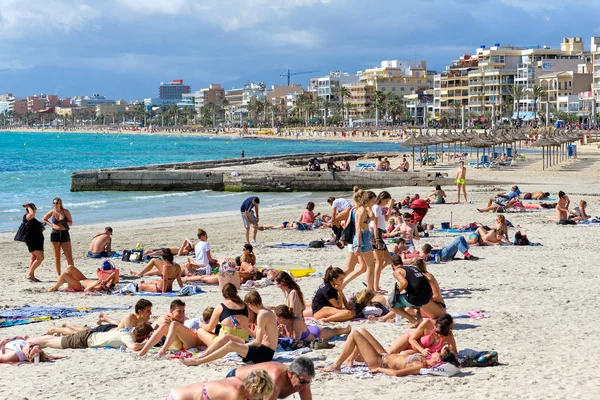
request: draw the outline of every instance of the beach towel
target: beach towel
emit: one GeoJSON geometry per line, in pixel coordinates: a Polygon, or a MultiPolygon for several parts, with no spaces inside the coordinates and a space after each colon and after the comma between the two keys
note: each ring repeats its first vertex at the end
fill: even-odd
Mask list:
{"type": "Polygon", "coordinates": [[[113,294],[124,295],[140,296],[147,297],[157,297],[161,296],[168,297],[173,297],[192,296],[194,295],[206,293],[205,291],[201,290],[200,292],[196,292],[188,294],[182,293],[179,292],[181,291],[172,291],[167,293],[143,292],[137,292],[133,293],[129,292],[125,293],[120,293],[118,292],[113,294]]]}
{"type": "Polygon", "coordinates": [[[310,246],[308,244],[296,243],[277,243],[279,244],[268,245],[264,247],[275,248],[281,248],[288,249],[299,248],[305,249],[303,248],[307,248],[310,246]]]}
{"type": "Polygon", "coordinates": [[[63,318],[83,316],[89,313],[100,312],[112,310],[126,310],[131,308],[130,306],[120,307],[74,307],[52,306],[32,306],[26,305],[22,307],[0,311],[0,327],[7,327],[63,318]]]}

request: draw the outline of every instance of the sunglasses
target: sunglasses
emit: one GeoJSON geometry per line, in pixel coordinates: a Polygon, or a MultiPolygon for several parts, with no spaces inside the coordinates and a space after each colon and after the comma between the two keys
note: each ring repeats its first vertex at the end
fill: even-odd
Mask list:
{"type": "Polygon", "coordinates": [[[305,380],[301,378],[300,377],[298,374],[294,373],[294,374],[298,379],[300,384],[302,385],[306,385],[311,384],[312,381],[310,380],[305,380]]]}
{"type": "Polygon", "coordinates": [[[53,204],[61,204],[59,202],[55,201],[54,200],[53,204]]]}

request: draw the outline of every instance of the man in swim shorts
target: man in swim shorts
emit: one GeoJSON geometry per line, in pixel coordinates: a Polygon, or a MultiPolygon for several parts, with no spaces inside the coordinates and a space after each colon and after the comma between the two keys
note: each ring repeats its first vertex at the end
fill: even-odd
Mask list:
{"type": "Polygon", "coordinates": [[[229,372],[227,377],[234,377],[242,380],[253,371],[258,369],[262,369],[266,371],[272,379],[275,384],[275,390],[272,395],[271,399],[284,399],[298,392],[300,400],[312,400],[311,386],[310,385],[315,375],[315,370],[313,361],[306,357],[302,356],[293,360],[289,366],[278,362],[267,362],[256,365],[250,365],[237,368],[229,372]]]}
{"type": "Polygon", "coordinates": [[[466,187],[466,168],[464,164],[464,160],[459,162],[459,167],[457,168],[456,177],[456,182],[457,186],[458,196],[457,202],[460,203],[460,198],[461,190],[463,191],[465,202],[468,202],[467,198],[466,187]]]}
{"type": "Polygon", "coordinates": [[[103,348],[102,347],[118,348],[124,346],[133,351],[137,351],[143,346],[143,342],[151,335],[153,329],[149,323],[145,322],[137,325],[132,332],[121,331],[95,332],[91,330],[85,330],[72,335],[64,336],[60,337],[49,335],[42,336],[37,338],[29,339],[29,342],[40,345],[43,348],[47,347],[59,349],[103,348]]]}
{"type": "Polygon", "coordinates": [[[97,258],[110,257],[115,253],[111,249],[111,245],[113,229],[110,227],[106,227],[104,232],[96,234],[92,240],[89,249],[88,254],[88,258],[97,258]]]}
{"type": "Polygon", "coordinates": [[[241,206],[240,210],[244,228],[245,228],[245,243],[250,244],[249,235],[250,227],[253,226],[253,243],[256,244],[256,237],[258,228],[259,214],[259,206],[260,200],[257,196],[253,196],[246,199],[241,206]]]}

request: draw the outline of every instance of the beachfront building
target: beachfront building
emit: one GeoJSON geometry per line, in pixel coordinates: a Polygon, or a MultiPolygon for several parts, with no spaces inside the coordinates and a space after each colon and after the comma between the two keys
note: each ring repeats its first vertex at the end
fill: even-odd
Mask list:
{"type": "Polygon", "coordinates": [[[266,98],[266,85],[264,82],[254,83],[249,82],[244,85],[243,92],[242,105],[246,111],[247,110],[247,106],[253,98],[259,101],[264,101],[266,98]]]}
{"type": "Polygon", "coordinates": [[[368,117],[372,108],[372,97],[376,87],[373,84],[366,81],[360,81],[354,83],[343,85],[348,89],[350,94],[344,100],[344,106],[348,111],[348,117],[351,121],[360,120],[368,117]]]}
{"type": "Polygon", "coordinates": [[[277,86],[273,85],[270,90],[266,91],[266,99],[272,106],[272,110],[274,114],[278,114],[286,118],[288,110],[292,107],[288,107],[289,100],[288,96],[294,94],[293,100],[294,104],[296,96],[304,92],[303,86],[294,84],[289,86],[277,86]]]}
{"type": "MultiPolygon", "coordinates": [[[[569,112],[569,104],[579,104],[579,93],[589,91],[592,85],[593,77],[591,70],[591,65],[583,64],[578,71],[559,71],[542,75],[537,78],[537,84],[543,88],[546,92],[549,106],[551,112],[556,110],[569,112]]],[[[575,109],[575,106],[570,107],[575,109]]]]}
{"type": "Polygon", "coordinates": [[[104,104],[116,104],[116,100],[108,99],[106,97],[99,94],[94,94],[90,96],[81,97],[83,96],[77,96],[72,99],[73,104],[78,107],[91,107],[95,108],[97,105],[104,104]]]}
{"type": "Polygon", "coordinates": [[[100,104],[96,105],[95,110],[96,116],[100,118],[110,119],[114,119],[121,113],[125,111],[126,107],[126,101],[120,101],[114,104],[100,104]]]}
{"type": "Polygon", "coordinates": [[[591,46],[590,51],[592,56],[593,70],[593,76],[592,91],[595,98],[597,102],[600,102],[600,37],[591,37],[591,46]]]}
{"type": "Polygon", "coordinates": [[[220,107],[225,97],[225,92],[220,84],[210,84],[208,88],[204,88],[192,93],[187,93],[182,95],[182,100],[176,104],[181,108],[188,107],[194,107],[199,114],[201,108],[205,107],[209,104],[214,104],[220,107]]]}
{"type": "Polygon", "coordinates": [[[434,86],[433,112],[435,117],[440,118],[445,117],[456,122],[461,120],[463,109],[468,109],[469,101],[469,72],[478,69],[478,58],[469,54],[465,54],[458,59],[452,62],[446,69],[434,77],[434,86]]]}
{"type": "Polygon", "coordinates": [[[176,105],[183,101],[183,95],[191,92],[190,86],[184,84],[183,80],[179,79],[175,79],[170,82],[161,82],[159,86],[159,98],[144,98],[144,106],[154,106],[158,107],[176,105]]]}
{"type": "Polygon", "coordinates": [[[341,100],[339,95],[340,89],[343,85],[347,85],[353,83],[358,82],[359,78],[358,75],[353,75],[345,72],[337,71],[332,71],[327,75],[317,78],[317,96],[323,100],[327,100],[331,102],[336,102],[341,100]]]}
{"type": "Polygon", "coordinates": [[[39,95],[27,96],[27,111],[32,112],[37,112],[46,110],[48,108],[54,107],[58,104],[59,100],[57,95],[50,95],[43,94],[39,95]]]}
{"type": "Polygon", "coordinates": [[[412,124],[418,126],[426,126],[428,120],[430,120],[434,110],[433,101],[433,90],[426,90],[428,91],[418,90],[416,93],[404,96],[405,105],[408,111],[408,114],[412,124]]]}

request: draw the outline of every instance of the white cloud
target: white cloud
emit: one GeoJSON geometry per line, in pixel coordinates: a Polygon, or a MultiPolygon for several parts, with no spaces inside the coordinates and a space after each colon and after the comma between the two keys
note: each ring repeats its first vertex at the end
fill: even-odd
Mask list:
{"type": "Polygon", "coordinates": [[[538,12],[544,10],[558,10],[567,8],[571,9],[579,7],[589,7],[600,8],[600,3],[596,0],[564,0],[559,2],[555,2],[546,0],[499,0],[499,2],[513,7],[522,9],[528,12],[538,12]]]}
{"type": "Polygon", "coordinates": [[[3,40],[25,36],[33,37],[40,33],[47,33],[55,31],[70,32],[88,27],[89,23],[100,16],[100,12],[96,9],[77,0],[0,0],[0,35],[3,40]]]}

